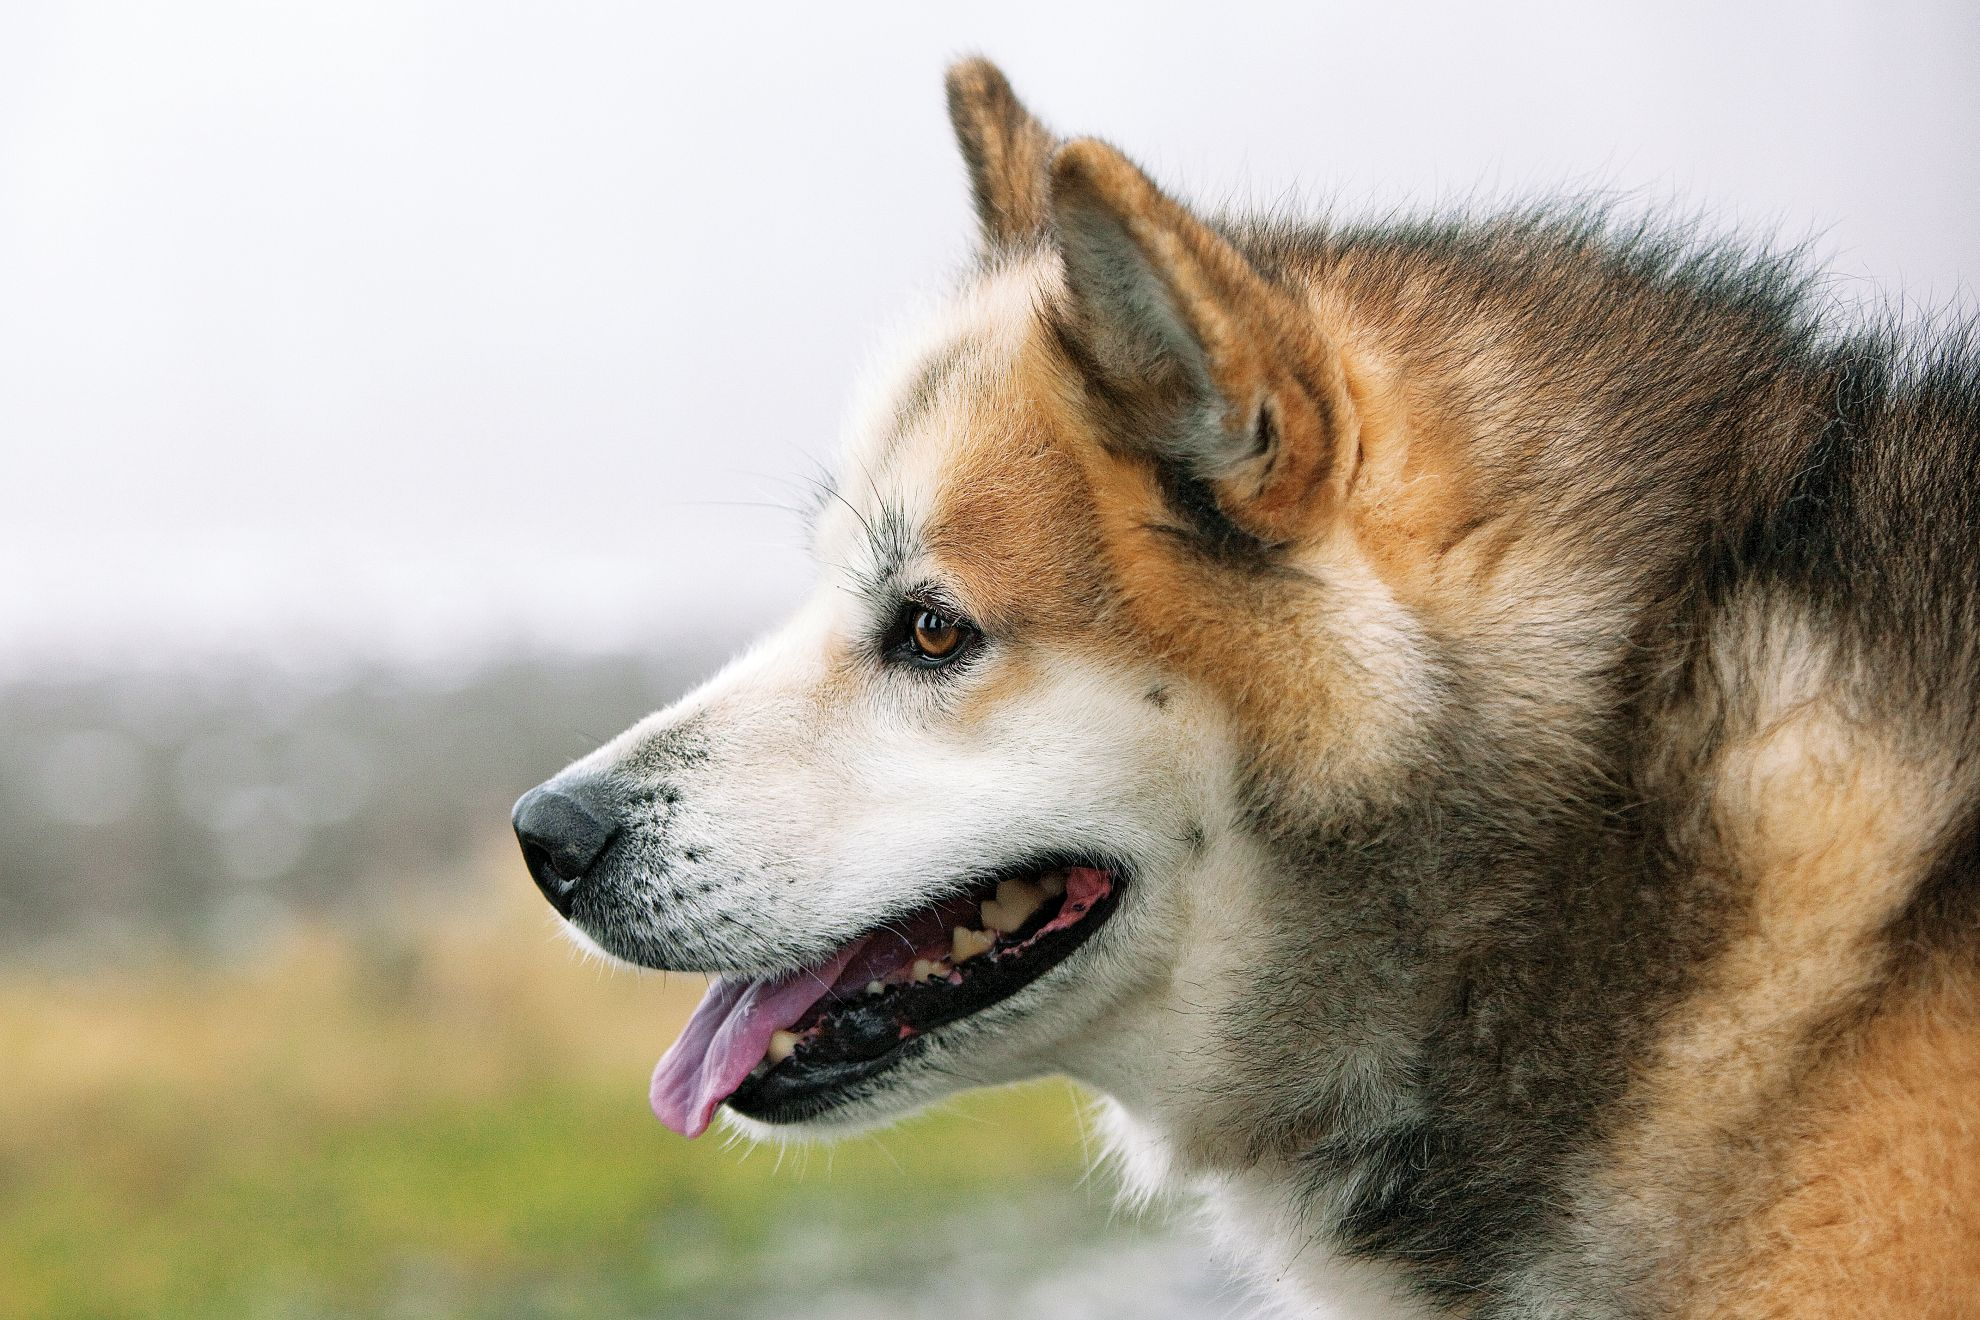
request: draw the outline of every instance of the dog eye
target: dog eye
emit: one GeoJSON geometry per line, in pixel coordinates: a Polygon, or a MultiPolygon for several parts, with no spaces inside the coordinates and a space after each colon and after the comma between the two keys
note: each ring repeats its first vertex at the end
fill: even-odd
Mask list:
{"type": "Polygon", "coordinates": [[[914,612],[909,633],[910,646],[917,658],[925,662],[941,663],[950,660],[961,652],[969,636],[968,626],[933,610],[922,608],[914,612]]]}
{"type": "Polygon", "coordinates": [[[901,630],[901,649],[907,658],[923,665],[945,665],[968,650],[968,644],[977,631],[961,619],[953,619],[939,610],[910,604],[903,611],[903,622],[908,626],[901,630]]]}

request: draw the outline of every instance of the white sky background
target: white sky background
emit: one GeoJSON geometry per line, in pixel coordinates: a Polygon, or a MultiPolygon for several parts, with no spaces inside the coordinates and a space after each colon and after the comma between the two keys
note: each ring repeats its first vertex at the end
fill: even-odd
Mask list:
{"type": "Polygon", "coordinates": [[[1596,186],[1705,208],[1727,225],[1819,238],[1843,294],[1973,308],[1980,249],[1980,5],[1940,3],[1590,4],[1071,4],[719,6],[377,2],[48,4],[10,0],[0,23],[0,663],[101,663],[215,648],[443,657],[507,642],[598,650],[717,620],[768,621],[805,580],[796,516],[745,504],[799,499],[798,474],[830,454],[857,369],[869,349],[965,256],[971,225],[940,101],[940,72],[951,55],[978,48],[1002,63],[1025,98],[1060,131],[1106,135],[1191,197],[1278,202],[1294,191],[1350,215],[1401,202],[1596,186]]]}

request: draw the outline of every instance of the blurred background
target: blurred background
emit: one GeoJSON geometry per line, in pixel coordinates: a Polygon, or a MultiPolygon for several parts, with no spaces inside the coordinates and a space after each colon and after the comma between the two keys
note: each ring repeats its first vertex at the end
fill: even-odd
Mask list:
{"type": "Polygon", "coordinates": [[[1116,1213],[1063,1085],[981,1096],[871,1141],[788,1155],[673,1139],[646,1113],[645,1077],[700,987],[586,964],[559,937],[516,860],[505,817],[514,796],[708,672],[803,591],[799,489],[833,451],[841,409],[870,346],[943,286],[966,253],[971,224],[939,97],[944,63],[981,49],[1055,127],[1110,136],[1187,195],[1212,205],[1291,202],[1348,217],[1564,191],[1704,215],[1709,227],[1811,245],[1841,317],[1973,310],[1980,245],[1980,14],[1969,0],[1911,3],[1405,4],[672,6],[408,2],[9,3],[0,7],[0,1189],[0,1314],[46,1316],[1205,1317],[1253,1305],[1186,1223],[1116,1213]]]}

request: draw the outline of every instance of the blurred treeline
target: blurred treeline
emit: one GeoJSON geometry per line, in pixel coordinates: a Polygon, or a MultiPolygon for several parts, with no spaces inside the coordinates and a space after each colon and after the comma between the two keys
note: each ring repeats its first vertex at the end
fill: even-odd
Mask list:
{"type": "Polygon", "coordinates": [[[0,958],[34,952],[89,962],[116,957],[134,942],[164,940],[186,952],[238,953],[293,917],[362,913],[404,898],[403,887],[455,873],[447,865],[500,834],[515,795],[673,697],[719,665],[733,638],[709,635],[645,656],[509,658],[476,666],[421,670],[358,664],[317,668],[257,661],[194,661],[77,676],[54,673],[0,682],[0,911],[0,958]]]}

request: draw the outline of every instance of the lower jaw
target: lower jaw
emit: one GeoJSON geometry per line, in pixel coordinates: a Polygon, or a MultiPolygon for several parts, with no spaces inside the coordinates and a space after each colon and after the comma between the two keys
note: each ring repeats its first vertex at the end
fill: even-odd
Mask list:
{"type": "Polygon", "coordinates": [[[863,1084],[884,1074],[921,1053],[923,1041],[914,1038],[879,1058],[816,1064],[795,1076],[778,1069],[748,1080],[724,1103],[742,1117],[773,1125],[793,1125],[818,1119],[855,1102],[869,1092],[863,1084]]]}

